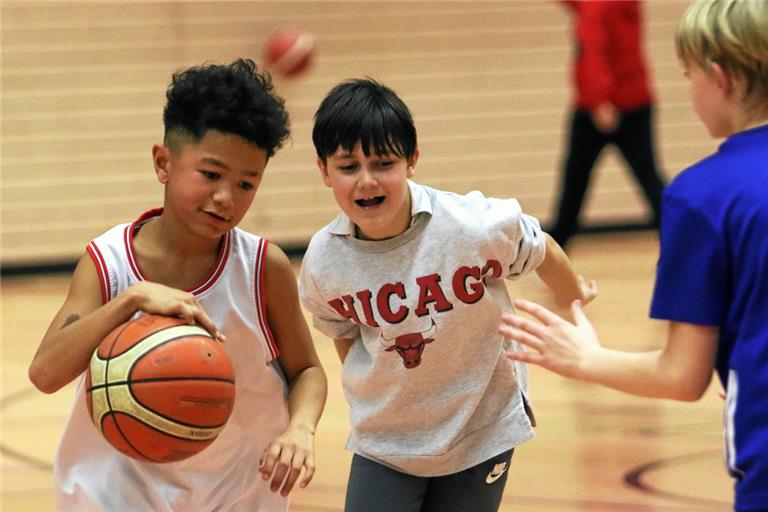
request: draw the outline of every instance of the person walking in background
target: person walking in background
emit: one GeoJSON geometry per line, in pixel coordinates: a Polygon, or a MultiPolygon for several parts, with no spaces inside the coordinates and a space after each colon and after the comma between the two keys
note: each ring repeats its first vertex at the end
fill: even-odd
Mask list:
{"type": "Polygon", "coordinates": [[[642,16],[640,3],[636,1],[588,0],[564,0],[575,16],[576,57],[573,68],[574,105],[571,116],[567,154],[565,158],[556,218],[549,232],[563,248],[578,229],[578,219],[593,168],[604,147],[612,143],[618,147],[640,185],[653,212],[653,225],[658,228],[660,216],[660,200],[664,182],[657,169],[652,128],[653,106],[654,99],[649,80],[649,72],[642,48],[642,16]]]}

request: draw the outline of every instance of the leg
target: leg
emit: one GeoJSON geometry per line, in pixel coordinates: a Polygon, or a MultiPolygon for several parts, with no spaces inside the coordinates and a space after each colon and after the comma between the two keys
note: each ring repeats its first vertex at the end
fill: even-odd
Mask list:
{"type": "Polygon", "coordinates": [[[664,187],[664,183],[657,170],[652,129],[652,107],[650,106],[629,112],[623,114],[621,125],[614,140],[634,174],[637,181],[641,186],[645,196],[652,210],[654,226],[658,227],[661,216],[661,195],[664,187]]]}
{"type": "Polygon", "coordinates": [[[578,110],[573,113],[568,151],[561,180],[561,186],[557,216],[550,233],[561,246],[565,246],[568,240],[576,231],[578,224],[578,218],[588,185],[592,169],[601,151],[607,142],[606,136],[596,129],[587,111],[578,110]]]}
{"type": "Polygon", "coordinates": [[[345,506],[345,512],[420,512],[429,479],[414,476],[402,473],[383,465],[355,454],[352,461],[347,490],[345,506]]]}
{"type": "Polygon", "coordinates": [[[429,485],[423,507],[421,512],[496,512],[500,505],[508,474],[509,467],[512,456],[514,450],[509,450],[471,468],[455,474],[432,478],[429,485]]]}

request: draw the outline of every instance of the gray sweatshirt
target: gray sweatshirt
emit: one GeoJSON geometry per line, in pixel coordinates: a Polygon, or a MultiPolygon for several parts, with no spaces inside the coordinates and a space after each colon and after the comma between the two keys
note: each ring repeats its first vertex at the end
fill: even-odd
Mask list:
{"type": "Polygon", "coordinates": [[[523,213],[516,199],[487,198],[477,191],[462,196],[409,182],[413,218],[410,227],[397,237],[381,241],[360,240],[354,237],[354,225],[344,213],[313,236],[303,260],[300,278],[300,293],[303,304],[312,314],[315,327],[329,337],[354,339],[342,368],[342,385],[350,407],[351,432],[346,447],[355,453],[410,474],[420,476],[439,476],[462,471],[528,440],[534,433],[524,406],[527,378],[526,367],[506,359],[505,350],[515,349],[496,332],[502,312],[513,310],[504,278],[514,279],[536,268],[545,256],[545,239],[537,220],[523,213]]]}

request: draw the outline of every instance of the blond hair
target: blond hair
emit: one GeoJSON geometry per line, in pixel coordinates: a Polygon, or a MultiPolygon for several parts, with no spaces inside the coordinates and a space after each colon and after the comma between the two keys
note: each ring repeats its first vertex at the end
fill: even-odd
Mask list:
{"type": "Polygon", "coordinates": [[[752,107],[768,101],[768,0],[697,0],[689,6],[679,24],[675,40],[678,57],[687,65],[694,63],[708,71],[711,63],[716,63],[744,84],[744,98],[752,107]]]}

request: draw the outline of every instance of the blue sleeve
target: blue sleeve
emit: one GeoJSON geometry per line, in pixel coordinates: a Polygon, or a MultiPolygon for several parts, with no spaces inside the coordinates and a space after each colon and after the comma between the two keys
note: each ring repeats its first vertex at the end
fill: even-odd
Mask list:
{"type": "Polygon", "coordinates": [[[729,269],[726,246],[723,239],[724,235],[718,227],[714,219],[709,217],[701,208],[696,208],[683,198],[670,194],[668,189],[664,195],[661,232],[660,252],[650,314],[654,318],[704,325],[719,325],[723,317],[727,298],[729,269]]]}

